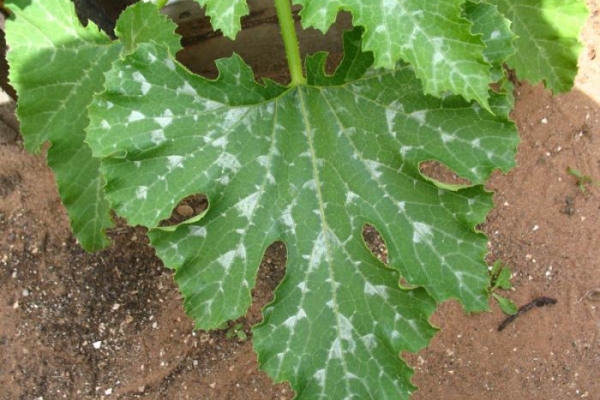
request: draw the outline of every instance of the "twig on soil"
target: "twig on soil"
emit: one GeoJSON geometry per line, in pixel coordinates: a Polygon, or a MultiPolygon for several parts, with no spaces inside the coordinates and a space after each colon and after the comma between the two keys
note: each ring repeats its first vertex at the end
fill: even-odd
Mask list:
{"type": "Polygon", "coordinates": [[[519,308],[516,314],[510,316],[503,321],[498,327],[498,331],[502,331],[504,329],[519,316],[530,310],[535,307],[540,307],[548,305],[552,305],[557,303],[556,299],[548,297],[539,297],[519,308]]]}

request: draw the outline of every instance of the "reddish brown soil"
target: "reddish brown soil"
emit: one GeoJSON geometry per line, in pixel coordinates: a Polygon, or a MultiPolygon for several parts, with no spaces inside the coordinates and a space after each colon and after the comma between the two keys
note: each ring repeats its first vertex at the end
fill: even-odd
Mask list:
{"type": "MultiPolygon", "coordinates": [[[[82,251],[73,239],[51,175],[42,156],[27,155],[18,141],[0,146],[0,399],[90,399],[117,398],[243,400],[290,399],[294,396],[287,385],[274,385],[258,368],[250,341],[226,338],[226,331],[192,332],[192,322],[185,316],[170,271],[164,269],[149,247],[142,230],[122,227],[112,230],[113,246],[93,256],[82,251]]],[[[523,139],[517,155],[518,167],[506,175],[496,174],[487,187],[494,192],[496,206],[482,228],[491,238],[489,261],[500,260],[512,267],[514,290],[507,295],[520,306],[541,295],[557,298],[557,305],[533,309],[500,332],[496,329],[504,316],[495,304],[491,312],[467,316],[455,302],[443,304],[432,320],[441,330],[428,348],[415,355],[405,355],[416,371],[414,381],[421,389],[414,399],[508,399],[555,400],[583,398],[600,399],[600,303],[592,290],[600,288],[600,188],[588,183],[582,191],[567,170],[568,166],[600,181],[600,57],[600,18],[596,1],[588,2],[594,13],[583,34],[587,46],[581,57],[581,70],[574,91],[553,98],[544,89],[523,84],[517,87],[517,107],[514,114],[523,139]]],[[[267,254],[261,268],[259,285],[253,294],[257,303],[242,321],[246,330],[260,319],[259,306],[265,303],[282,275],[285,253],[283,245],[275,245],[267,254]]]]}

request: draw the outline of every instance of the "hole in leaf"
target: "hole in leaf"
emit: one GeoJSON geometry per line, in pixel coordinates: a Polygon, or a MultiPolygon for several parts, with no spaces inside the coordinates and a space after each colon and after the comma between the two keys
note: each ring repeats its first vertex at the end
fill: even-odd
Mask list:
{"type": "Polygon", "coordinates": [[[471,186],[471,182],[468,180],[460,177],[453,171],[442,163],[435,161],[425,161],[420,164],[419,167],[421,173],[424,177],[428,178],[437,184],[457,186],[471,186]]]}
{"type": "Polygon", "coordinates": [[[252,326],[262,320],[262,310],[266,304],[272,301],[274,297],[274,291],[280,283],[285,275],[287,258],[287,248],[283,242],[277,241],[270,245],[265,252],[258,271],[256,284],[252,292],[252,304],[248,312],[246,317],[252,326]]]}
{"type": "Polygon", "coordinates": [[[208,200],[206,196],[202,194],[195,194],[188,196],[179,202],[172,212],[169,218],[160,222],[159,227],[165,227],[177,225],[187,221],[191,221],[200,216],[208,209],[208,200]]]}
{"type": "Polygon", "coordinates": [[[375,257],[376,257],[385,264],[387,265],[387,254],[388,256],[386,243],[381,235],[372,225],[367,224],[363,227],[362,236],[364,241],[367,247],[375,257]]]}

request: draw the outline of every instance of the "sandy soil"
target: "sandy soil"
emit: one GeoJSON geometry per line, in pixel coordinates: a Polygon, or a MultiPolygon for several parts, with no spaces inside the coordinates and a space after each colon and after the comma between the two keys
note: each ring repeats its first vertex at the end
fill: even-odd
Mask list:
{"type": "MultiPolygon", "coordinates": [[[[117,398],[242,400],[290,399],[294,396],[286,384],[275,385],[258,369],[250,340],[226,339],[228,329],[212,332],[193,332],[170,274],[153,254],[141,229],[117,227],[111,233],[114,245],[99,254],[88,255],[75,244],[44,157],[26,154],[18,140],[0,144],[0,395],[0,399],[90,399],[117,398]]],[[[558,299],[557,305],[533,309],[499,333],[496,326],[505,318],[495,304],[490,312],[467,316],[455,302],[443,304],[432,320],[441,330],[428,349],[406,357],[416,370],[414,381],[421,389],[414,399],[557,399],[600,399],[600,295],[593,291],[600,287],[600,188],[588,184],[581,190],[575,177],[566,172],[569,167],[600,181],[600,56],[600,20],[597,1],[588,1],[593,13],[582,35],[586,43],[576,87],[570,93],[554,97],[542,88],[523,84],[517,87],[517,107],[513,115],[522,135],[517,168],[506,175],[496,174],[487,187],[494,192],[495,208],[482,228],[490,237],[490,262],[498,259],[512,267],[514,290],[507,295],[521,306],[542,295],[558,299]]],[[[279,243],[270,249],[261,266],[259,284],[254,293],[255,305],[241,321],[247,334],[251,325],[260,319],[259,307],[267,302],[282,276],[286,251],[279,243]]]]}

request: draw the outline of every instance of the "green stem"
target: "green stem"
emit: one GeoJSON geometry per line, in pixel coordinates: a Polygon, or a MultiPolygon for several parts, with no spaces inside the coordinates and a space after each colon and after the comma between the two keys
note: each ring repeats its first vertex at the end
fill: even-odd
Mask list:
{"type": "Polygon", "coordinates": [[[295,30],[295,26],[291,7],[290,0],[275,0],[275,5],[283,39],[287,59],[291,77],[291,81],[290,85],[294,86],[307,83],[303,73],[302,60],[300,55],[299,44],[295,30]]]}

